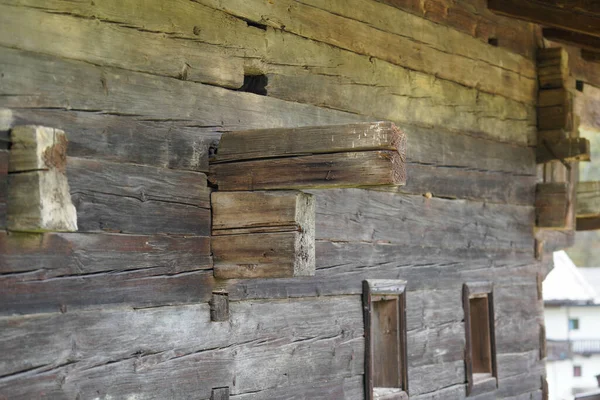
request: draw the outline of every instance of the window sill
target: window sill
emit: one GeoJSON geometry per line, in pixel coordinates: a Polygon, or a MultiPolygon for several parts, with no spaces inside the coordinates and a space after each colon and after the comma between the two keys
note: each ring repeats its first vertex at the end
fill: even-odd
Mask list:
{"type": "Polygon", "coordinates": [[[490,373],[473,373],[473,385],[471,390],[468,396],[473,396],[493,391],[497,389],[497,378],[490,373]]]}
{"type": "Polygon", "coordinates": [[[406,392],[398,388],[375,387],[373,390],[373,400],[408,400],[408,396],[406,392]]]}

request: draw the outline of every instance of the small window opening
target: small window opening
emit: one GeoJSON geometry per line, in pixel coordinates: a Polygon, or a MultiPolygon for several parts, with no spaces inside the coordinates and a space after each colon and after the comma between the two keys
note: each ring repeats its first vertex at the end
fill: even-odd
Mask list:
{"type": "Polygon", "coordinates": [[[584,82],[580,80],[576,80],[576,90],[580,92],[583,92],[584,90],[584,82]]]}
{"type": "Polygon", "coordinates": [[[465,315],[466,357],[465,361],[467,384],[467,394],[470,394],[474,386],[481,386],[483,390],[494,390],[497,386],[496,357],[495,350],[493,296],[491,284],[486,282],[465,284],[463,290],[463,304],[465,315]]]}
{"type": "Polygon", "coordinates": [[[570,318],[568,324],[570,332],[571,331],[575,330],[579,330],[579,319],[577,318],[570,318]]]}
{"type": "Polygon", "coordinates": [[[406,309],[405,292],[406,282],[397,280],[366,280],[364,284],[365,333],[366,339],[365,380],[366,397],[368,400],[385,399],[395,400],[407,399],[408,383],[406,345],[406,309]]]}
{"type": "Polygon", "coordinates": [[[489,37],[491,38],[488,38],[488,44],[489,44],[493,46],[497,47],[499,43],[498,40],[498,38],[493,37],[489,37]]]}
{"type": "Polygon", "coordinates": [[[573,376],[576,377],[581,377],[582,375],[582,368],[583,367],[575,365],[577,366],[573,366],[573,376]]]}

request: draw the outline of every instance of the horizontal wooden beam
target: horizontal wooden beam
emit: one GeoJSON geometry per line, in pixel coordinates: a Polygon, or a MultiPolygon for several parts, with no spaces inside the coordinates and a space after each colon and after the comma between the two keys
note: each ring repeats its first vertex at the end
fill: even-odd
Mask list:
{"type": "Polygon", "coordinates": [[[585,217],[583,218],[577,218],[576,221],[576,230],[579,231],[600,230],[600,217],[585,217]]]}
{"type": "Polygon", "coordinates": [[[375,186],[397,186],[404,185],[406,181],[405,163],[406,135],[393,124],[388,122],[376,122],[345,125],[287,129],[271,129],[224,133],[219,145],[217,155],[211,162],[209,179],[223,191],[324,188],[375,186]]]}
{"type": "Polygon", "coordinates": [[[582,49],[586,49],[592,51],[600,51],[600,37],[588,35],[576,32],[555,28],[543,28],[543,34],[544,38],[556,42],[574,46],[582,49]]]}
{"type": "Polygon", "coordinates": [[[590,161],[590,153],[591,155],[589,139],[581,138],[570,138],[561,140],[558,142],[550,142],[544,141],[537,146],[536,151],[536,160],[538,164],[553,161],[575,162],[580,161],[590,161]]]}
{"type": "Polygon", "coordinates": [[[214,273],[217,278],[265,278],[288,277],[314,275],[315,269],[315,203],[312,195],[296,191],[274,191],[272,192],[215,192],[211,195],[213,214],[212,248],[214,259],[214,273]]]}
{"type": "Polygon", "coordinates": [[[599,62],[600,60],[600,49],[594,51],[585,49],[581,49],[581,56],[585,61],[594,62],[599,62]]]}
{"type": "Polygon", "coordinates": [[[596,2],[581,0],[571,1],[567,2],[559,0],[488,0],[488,8],[496,14],[523,20],[551,27],[559,28],[600,37],[600,15],[596,2]]]}
{"type": "Polygon", "coordinates": [[[570,201],[570,185],[567,183],[539,183],[536,187],[536,198],[535,202],[536,220],[536,226],[541,228],[556,229],[564,229],[568,228],[570,201]]]}

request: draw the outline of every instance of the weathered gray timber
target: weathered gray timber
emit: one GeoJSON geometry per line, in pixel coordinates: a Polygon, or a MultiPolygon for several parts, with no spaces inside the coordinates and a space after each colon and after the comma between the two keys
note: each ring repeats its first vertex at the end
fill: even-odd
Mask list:
{"type": "Polygon", "coordinates": [[[150,117],[142,117],[105,114],[98,112],[75,111],[52,109],[14,109],[11,120],[6,122],[8,126],[21,125],[39,125],[50,126],[62,129],[69,129],[69,139],[68,156],[91,158],[109,161],[149,165],[160,167],[208,172],[208,157],[211,147],[215,146],[218,135],[213,133],[217,128],[200,126],[192,121],[156,120],[150,117]]]}
{"type": "Polygon", "coordinates": [[[147,269],[172,274],[202,269],[212,268],[212,262],[209,238],[200,236],[132,235],[106,233],[83,234],[66,233],[26,234],[0,232],[0,274],[18,275],[21,281],[47,279],[60,276],[88,275],[103,272],[117,273],[126,271],[147,269]]]}
{"type": "MultiPolygon", "coordinates": [[[[67,171],[82,233],[0,234],[0,399],[201,399],[227,395],[235,399],[364,399],[365,353],[362,282],[369,279],[406,280],[407,370],[411,400],[465,400],[465,323],[460,291],[464,282],[493,282],[498,389],[468,399],[541,400],[543,365],[539,359],[542,304],[538,296],[538,279],[551,265],[544,250],[536,260],[536,238],[548,249],[568,244],[570,232],[537,232],[534,238],[537,128],[534,32],[529,24],[492,19],[479,1],[402,0],[412,14],[386,4],[396,0],[282,0],[277,2],[196,0],[142,1],[0,0],[0,197],[0,228],[2,217],[2,151],[7,148],[8,129],[22,123],[63,129],[69,136],[67,171]],[[297,133],[304,127],[355,124],[379,120],[394,121],[406,135],[406,186],[389,189],[310,189],[315,202],[315,276],[269,279],[216,279],[210,234],[238,231],[233,236],[300,232],[296,216],[278,212],[225,211],[226,225],[211,215],[209,195],[225,187],[208,187],[209,157],[220,158],[219,137],[257,129],[293,129],[297,137],[273,136],[255,144],[254,152],[265,152],[279,139],[298,146],[331,141],[327,135],[297,133]],[[507,42],[528,47],[518,55],[502,46],[507,42]],[[519,33],[510,38],[494,32],[519,33]]],[[[540,82],[547,86],[541,106],[548,108],[565,106],[565,91],[551,89],[556,82],[564,87],[565,63],[554,54],[540,60],[540,82]]],[[[564,108],[551,122],[571,122],[564,108]]],[[[567,138],[564,129],[541,138],[567,138]]],[[[243,249],[228,244],[225,258],[243,249]]],[[[273,237],[266,235],[260,244],[274,245],[273,237]]],[[[391,151],[395,148],[361,148],[368,151],[391,151]]],[[[293,156],[314,157],[314,149],[293,156]]]]}
{"type": "Polygon", "coordinates": [[[210,220],[209,199],[210,191],[206,186],[206,176],[202,173],[171,170],[146,166],[131,165],[82,159],[68,158],[73,161],[73,166],[68,171],[68,176],[71,183],[71,193],[77,212],[80,232],[109,232],[143,234],[188,234],[204,236],[210,236],[210,220]]]}
{"type": "Polygon", "coordinates": [[[568,219],[569,221],[569,210],[571,199],[570,193],[571,189],[569,183],[559,182],[550,182],[546,183],[538,183],[536,187],[536,226],[541,228],[558,229],[565,229],[569,228],[568,219]]]}
{"type": "Polygon", "coordinates": [[[589,140],[584,138],[569,138],[554,142],[543,142],[537,147],[536,158],[537,163],[545,163],[557,160],[563,162],[567,162],[590,161],[590,155],[591,153],[589,140]]]}

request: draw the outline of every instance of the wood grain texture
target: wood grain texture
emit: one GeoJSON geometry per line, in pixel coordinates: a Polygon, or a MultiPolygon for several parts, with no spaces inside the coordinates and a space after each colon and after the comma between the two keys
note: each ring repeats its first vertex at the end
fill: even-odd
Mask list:
{"type": "Polygon", "coordinates": [[[333,126],[304,127],[291,129],[276,129],[226,132],[222,135],[219,143],[218,152],[211,162],[215,163],[283,157],[329,153],[352,152],[379,150],[395,150],[404,157],[407,148],[406,137],[403,131],[392,123],[388,122],[370,122],[353,124],[333,126]]]}
{"type": "Polygon", "coordinates": [[[223,292],[213,292],[212,297],[210,303],[210,313],[211,321],[216,322],[221,322],[229,320],[229,303],[228,294],[223,292]]]}
{"type": "Polygon", "coordinates": [[[375,57],[414,70],[421,71],[469,86],[480,88],[487,93],[496,93],[526,103],[535,95],[534,68],[530,61],[503,49],[487,46],[471,37],[376,2],[361,1],[345,2],[326,2],[306,0],[301,3],[293,2],[268,3],[253,5],[233,0],[225,3],[208,0],[202,0],[203,4],[228,12],[240,17],[268,25],[357,53],[375,57]],[[523,86],[514,93],[501,89],[499,83],[504,80],[516,82],[507,87],[523,86]],[[470,43],[459,51],[460,43],[470,43]],[[451,70],[443,65],[455,65],[451,70]],[[467,55],[468,49],[473,49],[473,53],[467,55]],[[455,49],[447,48],[454,43],[455,49]],[[414,32],[423,32],[422,37],[414,32]],[[443,42],[441,38],[451,39],[443,42]],[[398,25],[398,19],[404,22],[398,25]],[[503,68],[497,68],[502,62],[503,68]],[[480,79],[487,75],[489,79],[480,79]],[[479,61],[474,64],[473,59],[479,61]]]}
{"type": "Polygon", "coordinates": [[[271,302],[244,302],[231,304],[231,324],[210,323],[208,304],[139,310],[135,312],[116,310],[34,316],[30,319],[4,319],[2,332],[8,334],[4,327],[10,327],[10,346],[18,346],[24,340],[36,347],[37,353],[31,348],[19,359],[2,360],[3,371],[19,371],[34,367],[30,373],[0,380],[1,391],[16,399],[25,397],[15,395],[23,385],[29,384],[28,390],[37,390],[64,377],[66,383],[49,392],[68,397],[75,393],[94,394],[99,387],[103,395],[120,396],[140,394],[139,385],[144,385],[144,392],[164,396],[209,398],[212,388],[228,385],[233,394],[251,393],[275,388],[292,390],[301,385],[308,387],[313,379],[339,381],[345,378],[359,377],[363,372],[362,364],[363,342],[362,316],[359,296],[344,296],[335,298],[271,302]],[[169,330],[155,321],[171,321],[169,330]],[[61,325],[60,335],[47,335],[61,325]],[[115,325],[122,327],[117,337],[113,335],[115,325]],[[71,365],[62,367],[70,359],[71,365]],[[27,335],[16,338],[19,333],[27,335]]]}
{"type": "Polygon", "coordinates": [[[1,278],[0,284],[2,288],[0,296],[3,306],[0,310],[1,315],[49,313],[64,312],[80,309],[100,309],[108,307],[120,307],[139,308],[202,302],[209,302],[212,293],[213,273],[205,270],[174,273],[165,268],[145,269],[112,273],[108,272],[89,275],[59,277],[42,280],[24,281],[17,276],[8,275],[1,278]]]}
{"type": "Polygon", "coordinates": [[[568,212],[570,201],[570,187],[568,183],[538,183],[536,187],[536,226],[541,228],[564,229],[568,229],[568,212]]]}
{"type": "Polygon", "coordinates": [[[527,0],[522,1],[510,0],[490,0],[487,5],[492,11],[501,15],[512,17],[539,24],[546,26],[550,26],[578,32],[595,36],[600,36],[600,14],[594,2],[588,2],[582,1],[563,3],[565,2],[554,0],[546,0],[542,2],[527,0]]]}
{"type": "Polygon", "coordinates": [[[211,147],[216,146],[218,135],[214,133],[216,127],[201,127],[191,121],[156,120],[150,117],[143,117],[112,115],[95,112],[74,111],[51,109],[14,109],[10,121],[6,121],[9,126],[19,125],[45,125],[69,130],[69,140],[68,155],[83,158],[91,158],[107,161],[148,165],[160,167],[208,172],[208,155],[211,147]]]}
{"type": "Polygon", "coordinates": [[[209,177],[212,183],[218,185],[219,190],[230,191],[283,189],[336,188],[372,186],[398,186],[406,183],[406,174],[403,156],[396,151],[363,151],[361,152],[349,152],[245,161],[219,164],[215,164],[210,167],[209,177]]]}
{"type": "Polygon", "coordinates": [[[105,272],[118,273],[130,270],[155,269],[169,274],[173,274],[200,269],[212,269],[212,262],[209,238],[200,236],[128,235],[103,233],[99,234],[67,233],[23,234],[0,232],[0,274],[19,274],[20,281],[46,279],[62,276],[89,275],[105,272]]]}
{"type": "Polygon", "coordinates": [[[243,233],[254,233],[300,231],[314,231],[314,219],[315,201],[312,195],[297,191],[259,191],[255,192],[212,192],[211,197],[212,223],[212,236],[243,233]]]}
{"type": "Polygon", "coordinates": [[[243,62],[240,58],[230,57],[220,47],[195,41],[174,38],[159,32],[152,32],[147,29],[133,29],[129,27],[106,23],[99,19],[82,18],[64,13],[48,13],[37,7],[47,8],[48,4],[38,3],[36,8],[0,5],[0,42],[2,46],[49,54],[64,58],[81,60],[93,64],[110,66],[171,77],[179,79],[205,83],[237,89],[242,86],[244,73],[243,62]],[[73,32],[77,32],[77,45],[67,45],[72,39],[73,32]],[[26,35],[21,34],[23,25],[29,27],[26,35]]]}
{"type": "Polygon", "coordinates": [[[26,126],[16,126],[11,129],[11,144],[9,162],[9,172],[25,172],[39,170],[57,169],[60,172],[64,173],[65,169],[66,157],[68,142],[64,131],[49,127],[28,125],[26,126]]]}
{"type": "Polygon", "coordinates": [[[227,130],[260,128],[340,124],[360,121],[364,118],[342,112],[317,108],[313,106],[293,103],[247,93],[235,92],[194,82],[187,82],[156,76],[107,67],[100,68],[86,63],[4,48],[0,48],[2,58],[3,86],[0,99],[0,106],[10,108],[45,108],[76,109],[80,111],[100,111],[113,114],[137,116],[161,120],[194,120],[194,125],[216,127],[227,130]],[[269,118],[264,118],[264,111],[269,109],[269,118]]]}
{"type": "Polygon", "coordinates": [[[554,42],[567,44],[591,51],[596,51],[600,50],[600,38],[598,37],[567,30],[555,28],[543,28],[543,37],[554,42]]]}
{"type": "Polygon", "coordinates": [[[448,0],[380,0],[385,3],[440,24],[451,27],[479,39],[486,43],[490,38],[497,39],[498,45],[529,58],[534,58],[535,52],[538,46],[536,39],[537,30],[534,25],[510,18],[495,15],[487,7],[487,2],[480,0],[466,0],[459,2],[448,0]]]}
{"type": "Polygon", "coordinates": [[[67,174],[71,183],[71,196],[77,210],[80,232],[119,232],[139,234],[188,234],[204,236],[210,235],[210,218],[209,201],[210,191],[206,185],[206,177],[203,173],[187,171],[177,171],[160,168],[74,158],[68,158],[73,163],[67,174]]]}
{"type": "Polygon", "coordinates": [[[315,269],[314,236],[313,231],[301,232],[288,232],[236,234],[231,235],[213,236],[211,242],[214,258],[214,276],[221,279],[249,278],[280,278],[300,276],[313,276],[315,269]]]}
{"type": "Polygon", "coordinates": [[[536,56],[537,60],[538,77],[540,90],[553,89],[565,87],[569,77],[569,54],[563,48],[557,47],[549,48],[538,49],[536,56]]]}

